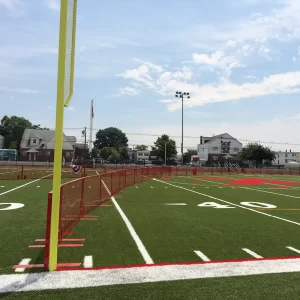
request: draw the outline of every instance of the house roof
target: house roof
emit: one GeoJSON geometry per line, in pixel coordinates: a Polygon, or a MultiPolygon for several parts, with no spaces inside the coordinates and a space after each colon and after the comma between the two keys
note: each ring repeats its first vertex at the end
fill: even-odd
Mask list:
{"type": "Polygon", "coordinates": [[[223,138],[224,140],[228,139],[232,139],[235,140],[242,145],[242,143],[238,141],[238,140],[227,133],[223,133],[223,134],[216,135],[211,138],[209,142],[205,143],[207,144],[211,143],[217,139],[223,138]]]}
{"type": "MultiPolygon", "coordinates": [[[[29,148],[38,149],[54,149],[55,145],[55,132],[54,130],[32,129],[25,129],[22,139],[20,147],[22,149],[31,149],[29,148]],[[30,139],[32,138],[36,138],[39,142],[36,147],[33,147],[30,143],[30,139]]],[[[73,150],[73,141],[70,141],[69,137],[67,137],[64,133],[63,144],[63,150],[73,150]]]]}

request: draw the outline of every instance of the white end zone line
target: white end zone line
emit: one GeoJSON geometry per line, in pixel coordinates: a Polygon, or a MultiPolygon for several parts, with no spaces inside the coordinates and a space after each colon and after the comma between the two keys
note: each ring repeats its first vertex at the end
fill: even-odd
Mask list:
{"type": "Polygon", "coordinates": [[[230,202],[222,199],[218,198],[202,193],[179,186],[172,184],[156,179],[154,179],[155,181],[172,186],[176,188],[182,189],[199,195],[215,200],[226,203],[227,204],[247,210],[260,214],[276,219],[284,221],[290,223],[300,226],[300,223],[296,222],[283,218],[273,215],[268,214],[261,211],[259,211],[246,207],[230,202]]]}
{"type": "MultiPolygon", "coordinates": [[[[121,216],[129,231],[132,237],[138,248],[138,249],[142,256],[145,261],[146,264],[154,264],[154,263],[148,252],[145,247],[129,220],[119,205],[116,200],[112,195],[111,198],[111,199],[116,208],[121,216]]],[[[104,181],[102,179],[102,182],[109,195],[111,195],[111,193],[104,181]]]]}
{"type": "Polygon", "coordinates": [[[40,178],[26,183],[22,185],[12,189],[4,192],[2,193],[0,193],[0,196],[8,193],[23,187],[38,181],[44,178],[51,176],[51,174],[44,176],[40,178]]]}
{"type": "Polygon", "coordinates": [[[190,264],[183,264],[159,266],[155,265],[146,267],[118,268],[114,269],[71,271],[33,273],[25,274],[0,275],[0,293],[46,290],[61,289],[65,289],[115,285],[120,284],[128,284],[182,280],[208,278],[220,278],[238,276],[269,274],[291,273],[300,272],[300,258],[293,259],[263,260],[257,260],[237,262],[225,262],[190,264]]]}

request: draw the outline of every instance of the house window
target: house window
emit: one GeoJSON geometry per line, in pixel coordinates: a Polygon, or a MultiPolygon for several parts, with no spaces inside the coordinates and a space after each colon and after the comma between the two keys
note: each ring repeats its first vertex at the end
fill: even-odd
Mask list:
{"type": "Polygon", "coordinates": [[[47,156],[50,156],[51,154],[49,150],[47,153],[47,156]]]}
{"type": "Polygon", "coordinates": [[[218,156],[214,156],[213,155],[212,160],[218,160],[218,156]]]}
{"type": "Polygon", "coordinates": [[[23,151],[23,156],[27,156],[27,152],[25,151],[23,151]]]}
{"type": "Polygon", "coordinates": [[[212,147],[212,151],[218,151],[218,147],[212,147]]]}
{"type": "Polygon", "coordinates": [[[234,153],[235,152],[239,152],[239,148],[233,148],[234,153]]]}
{"type": "Polygon", "coordinates": [[[33,143],[35,144],[36,143],[36,139],[33,139],[33,143]]]}
{"type": "Polygon", "coordinates": [[[66,157],[70,158],[68,157],[70,157],[70,152],[66,152],[66,157]]]}

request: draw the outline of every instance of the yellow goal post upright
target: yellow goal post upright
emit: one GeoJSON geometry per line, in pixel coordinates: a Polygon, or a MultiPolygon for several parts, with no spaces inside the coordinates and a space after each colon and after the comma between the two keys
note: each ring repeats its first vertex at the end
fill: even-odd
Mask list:
{"type": "Polygon", "coordinates": [[[57,91],[56,114],[55,137],[55,145],[54,162],[53,179],[52,198],[50,224],[50,232],[48,250],[48,266],[44,265],[50,271],[57,269],[58,243],[59,219],[60,207],[60,189],[61,183],[62,161],[63,137],[64,111],[64,107],[68,106],[72,98],[73,93],[74,73],[75,51],[76,24],[77,6],[77,0],[61,0],[60,13],[59,47],[58,56],[58,70],[57,91]]]}

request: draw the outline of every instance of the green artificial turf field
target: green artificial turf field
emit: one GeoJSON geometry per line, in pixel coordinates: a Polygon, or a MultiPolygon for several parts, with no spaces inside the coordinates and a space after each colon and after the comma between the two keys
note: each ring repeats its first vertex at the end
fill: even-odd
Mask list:
{"type": "MultiPolygon", "coordinates": [[[[90,217],[77,223],[67,238],[82,239],[82,247],[59,248],[59,263],[80,263],[79,269],[84,269],[85,258],[89,257],[93,268],[138,265],[152,262],[156,264],[230,261],[266,258],[284,258],[300,256],[299,228],[300,224],[300,177],[294,176],[227,175],[204,175],[191,177],[187,176],[151,180],[125,189],[114,198],[91,212],[90,217]],[[120,209],[132,227],[131,233],[121,216],[120,209]]],[[[124,299],[166,299],[199,298],[202,293],[208,299],[239,299],[244,295],[244,299],[275,299],[274,291],[287,294],[291,300],[299,290],[290,283],[299,279],[299,274],[285,273],[281,274],[223,278],[204,278],[191,280],[173,281],[169,278],[162,282],[150,283],[151,280],[135,284],[88,288],[72,290],[69,299],[84,297],[91,298],[102,292],[106,299],[117,299],[122,295],[124,299]],[[261,279],[266,285],[259,285],[261,279]]],[[[43,248],[28,248],[28,246],[44,244],[35,240],[44,238],[47,203],[47,194],[51,189],[52,181],[48,179],[34,181],[27,180],[9,181],[0,180],[0,203],[23,203],[23,207],[13,210],[0,210],[0,231],[1,241],[0,274],[15,274],[14,265],[18,265],[25,258],[30,259],[30,264],[43,264],[43,248]]],[[[46,292],[18,293],[18,297],[30,298],[45,295],[58,299],[64,291],[59,289],[46,292]]],[[[24,269],[23,274],[43,271],[42,268],[24,269]]],[[[16,294],[1,294],[9,298],[16,294]]],[[[2,204],[0,208],[8,207],[8,204],[2,204]]]]}

